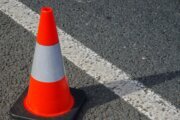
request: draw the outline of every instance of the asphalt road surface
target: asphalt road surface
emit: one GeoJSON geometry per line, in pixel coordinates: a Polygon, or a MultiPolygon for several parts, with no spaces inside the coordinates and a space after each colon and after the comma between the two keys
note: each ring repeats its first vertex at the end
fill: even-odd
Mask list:
{"type": "MultiPolygon", "coordinates": [[[[50,6],[54,9],[57,25],[64,31],[106,60],[130,75],[132,79],[138,81],[170,103],[178,110],[180,109],[180,40],[180,2],[177,0],[151,0],[147,1],[143,0],[98,0],[76,0],[62,1],[52,0],[48,2],[40,0],[34,1],[18,0],[34,11],[38,13],[42,6],[50,6]]],[[[27,86],[32,62],[32,58],[34,50],[34,46],[35,38],[34,34],[26,29],[4,13],[5,12],[0,11],[0,108],[0,119],[5,120],[13,119],[8,114],[9,109],[23,91],[27,86]]],[[[71,61],[64,57],[65,66],[70,86],[82,89],[87,93],[88,100],[82,108],[76,119],[81,120],[150,120],[151,118],[145,115],[115,93],[104,85],[99,83],[97,80],[88,74],[71,61]]]]}

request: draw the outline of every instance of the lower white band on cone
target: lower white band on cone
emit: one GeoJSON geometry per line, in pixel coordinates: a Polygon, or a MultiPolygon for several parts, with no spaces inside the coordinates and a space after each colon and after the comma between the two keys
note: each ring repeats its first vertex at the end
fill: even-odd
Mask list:
{"type": "Polygon", "coordinates": [[[59,43],[52,46],[45,46],[41,45],[38,43],[36,43],[35,51],[34,56],[32,68],[32,72],[31,74],[36,80],[44,82],[54,82],[60,80],[64,75],[65,74],[64,71],[63,59],[62,58],[61,51],[59,43]]]}

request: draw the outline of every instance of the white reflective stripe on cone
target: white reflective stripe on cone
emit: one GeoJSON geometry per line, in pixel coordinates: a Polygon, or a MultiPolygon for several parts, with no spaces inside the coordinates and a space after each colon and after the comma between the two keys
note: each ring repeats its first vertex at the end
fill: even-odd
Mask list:
{"type": "Polygon", "coordinates": [[[34,56],[32,68],[32,72],[31,74],[36,80],[44,82],[54,82],[60,80],[64,75],[64,67],[62,58],[61,51],[59,43],[56,44],[51,46],[45,46],[41,45],[38,43],[36,43],[35,51],[34,56]]]}

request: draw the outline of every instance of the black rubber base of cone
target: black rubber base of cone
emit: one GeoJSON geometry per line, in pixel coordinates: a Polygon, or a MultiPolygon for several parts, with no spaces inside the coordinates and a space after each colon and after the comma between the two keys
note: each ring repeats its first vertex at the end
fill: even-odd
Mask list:
{"type": "Polygon", "coordinates": [[[14,118],[22,120],[73,120],[75,119],[78,112],[80,108],[85,101],[86,100],[86,96],[84,91],[72,88],[70,89],[73,96],[75,100],[75,104],[71,111],[63,115],[54,117],[42,117],[34,115],[33,114],[29,112],[24,108],[23,101],[27,93],[27,88],[23,93],[18,99],[11,109],[10,110],[10,115],[14,118]]]}

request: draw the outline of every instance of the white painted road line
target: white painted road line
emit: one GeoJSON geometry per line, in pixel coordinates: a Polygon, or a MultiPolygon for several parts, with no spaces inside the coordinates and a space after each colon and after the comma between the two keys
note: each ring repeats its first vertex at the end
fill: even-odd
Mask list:
{"type": "MultiPolygon", "coordinates": [[[[148,117],[153,120],[178,120],[180,117],[180,110],[167,101],[162,99],[162,97],[156,94],[151,90],[145,87],[140,83],[134,80],[130,80],[130,75],[128,75],[120,69],[113,65],[85,46],[69,35],[62,31],[63,30],[58,29],[59,34],[62,45],[62,50],[63,54],[67,59],[71,61],[77,66],[83,70],[88,74],[107,87],[113,91],[117,94],[139,111],[144,114],[148,117]]],[[[30,31],[35,35],[36,35],[38,20],[39,22],[39,15],[26,6],[20,2],[16,0],[0,0],[0,10],[2,11],[13,19],[19,24],[20,24],[25,28],[30,31]]]]}

